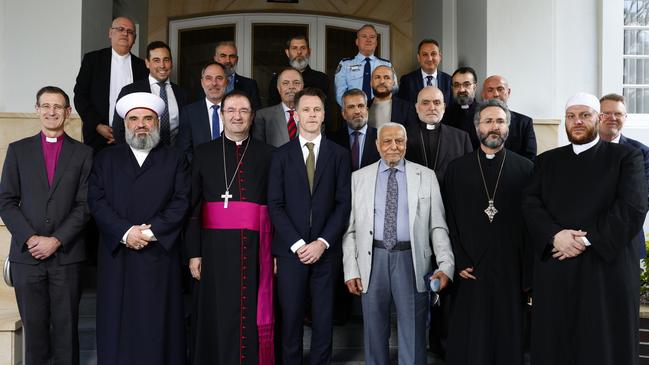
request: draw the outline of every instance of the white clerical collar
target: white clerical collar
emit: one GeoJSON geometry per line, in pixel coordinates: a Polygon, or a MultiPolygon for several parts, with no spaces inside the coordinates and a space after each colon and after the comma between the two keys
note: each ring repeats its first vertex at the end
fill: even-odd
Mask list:
{"type": "Polygon", "coordinates": [[[124,55],[121,55],[118,53],[112,48],[111,47],[112,52],[112,56],[117,59],[121,61],[125,61],[126,59],[130,58],[130,52],[128,52],[124,55]]]}
{"type": "Polygon", "coordinates": [[[426,129],[429,130],[433,130],[437,129],[442,125],[438,122],[436,123],[425,123],[426,125],[426,129]]]}
{"type": "Polygon", "coordinates": [[[462,104],[460,105],[461,109],[469,109],[470,105],[468,104],[464,105],[466,104],[462,104]]]}
{"type": "Polygon", "coordinates": [[[599,141],[599,136],[595,136],[597,137],[592,141],[588,143],[584,144],[572,144],[573,149],[574,153],[578,155],[579,154],[586,151],[587,150],[596,145],[599,141]]]}
{"type": "Polygon", "coordinates": [[[228,137],[227,135],[223,134],[223,135],[225,138],[239,146],[243,144],[249,137],[250,136],[247,136],[243,139],[239,141],[235,141],[228,137]]]}
{"type": "Polygon", "coordinates": [[[426,73],[423,69],[420,68],[422,76],[424,79],[428,76],[432,76],[435,79],[437,79],[438,72],[436,69],[434,73],[430,74],[426,73]]]}
{"type": "MultiPolygon", "coordinates": [[[[154,84],[158,85],[160,81],[157,80],[149,74],[149,77],[148,77],[150,85],[154,85],[154,84]]],[[[165,85],[166,85],[170,83],[169,79],[168,79],[164,81],[165,85]]]]}
{"type": "Polygon", "coordinates": [[[146,150],[133,148],[132,146],[129,146],[131,149],[140,167],[142,166],[144,162],[151,150],[146,150]]]}
{"type": "Polygon", "coordinates": [[[45,137],[46,142],[50,143],[54,143],[58,142],[59,139],[57,137],[51,138],[53,137],[45,137]]]}
{"type": "Polygon", "coordinates": [[[615,137],[612,141],[611,139],[611,143],[620,143],[621,135],[622,134],[618,134],[617,137],[615,137]]]}

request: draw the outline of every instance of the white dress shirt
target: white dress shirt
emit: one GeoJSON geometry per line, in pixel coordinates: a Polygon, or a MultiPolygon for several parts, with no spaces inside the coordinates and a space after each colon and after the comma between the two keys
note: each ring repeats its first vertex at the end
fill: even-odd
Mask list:
{"type": "MultiPolygon", "coordinates": [[[[177,101],[169,80],[165,80],[165,85],[167,93],[168,110],[169,114],[170,132],[170,136],[172,141],[174,140],[178,132],[179,122],[179,110],[177,101]]],[[[157,80],[150,75],[149,76],[149,80],[151,91],[154,94],[160,96],[160,87],[157,80]]]]}
{"type": "MultiPolygon", "coordinates": [[[[213,130],[212,115],[213,111],[212,110],[212,105],[216,105],[206,98],[206,100],[205,98],[206,104],[209,121],[210,135],[210,140],[213,135],[213,130]]],[[[220,113],[219,120],[219,125],[220,135],[224,134],[223,133],[222,108],[222,102],[218,104],[219,108],[218,112],[220,113]]]]}
{"type": "Polygon", "coordinates": [[[133,83],[133,77],[130,52],[123,56],[119,55],[114,49],[111,49],[112,53],[111,62],[110,78],[109,101],[109,117],[108,122],[111,127],[112,125],[117,98],[121,90],[124,86],[133,83]]]}
{"type": "Polygon", "coordinates": [[[434,78],[431,80],[432,86],[438,87],[437,78],[438,73],[437,69],[433,74],[428,74],[421,69],[420,68],[421,71],[423,82],[424,87],[428,86],[427,85],[427,76],[431,76],[434,78]]]}

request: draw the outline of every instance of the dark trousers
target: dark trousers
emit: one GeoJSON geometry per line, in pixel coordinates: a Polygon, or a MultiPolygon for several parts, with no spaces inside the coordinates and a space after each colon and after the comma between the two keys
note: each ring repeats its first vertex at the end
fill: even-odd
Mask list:
{"type": "Polygon", "coordinates": [[[25,364],[30,364],[74,365],[79,363],[78,313],[81,289],[80,282],[80,275],[81,263],[76,263],[65,265],[59,265],[56,256],[52,256],[36,265],[23,264],[11,262],[11,272],[25,337],[25,364]]]}
{"type": "Polygon", "coordinates": [[[282,317],[281,321],[282,341],[282,364],[287,365],[295,365],[302,364],[303,338],[303,323],[305,312],[306,295],[310,295],[311,299],[312,334],[309,359],[311,365],[320,364],[327,364],[331,363],[332,347],[332,317],[333,295],[333,259],[340,259],[340,256],[333,256],[325,253],[317,263],[310,265],[303,264],[295,257],[277,257],[277,273],[278,291],[282,317]]]}

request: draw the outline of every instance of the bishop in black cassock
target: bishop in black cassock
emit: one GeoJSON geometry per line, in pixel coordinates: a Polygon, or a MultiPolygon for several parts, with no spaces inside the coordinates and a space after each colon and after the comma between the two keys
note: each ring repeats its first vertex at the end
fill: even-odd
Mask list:
{"type": "Polygon", "coordinates": [[[531,351],[532,361],[534,365],[586,365],[590,364],[613,365],[638,363],[639,349],[639,276],[638,253],[631,240],[642,226],[647,208],[646,194],[647,190],[641,153],[630,146],[601,141],[597,135],[599,101],[592,95],[578,94],[569,100],[566,110],[566,130],[572,144],[548,151],[537,158],[532,182],[526,190],[523,205],[524,216],[534,242],[534,272],[531,351]]]}
{"type": "Polygon", "coordinates": [[[187,226],[185,241],[192,274],[198,280],[194,327],[195,344],[193,355],[194,364],[273,364],[272,261],[270,250],[270,225],[266,205],[267,181],[269,162],[274,148],[250,137],[249,132],[252,120],[250,101],[245,94],[235,91],[224,98],[222,118],[225,133],[222,137],[197,147],[192,162],[192,203],[193,211],[187,226]],[[192,262],[200,262],[199,270],[192,262]]]}
{"type": "Polygon", "coordinates": [[[504,148],[508,132],[509,113],[504,103],[491,99],[476,110],[481,115],[477,134],[482,142],[479,149],[451,162],[448,168],[444,188],[444,196],[447,220],[457,267],[452,300],[446,361],[450,365],[482,365],[521,364],[523,359],[522,328],[526,262],[526,248],[521,210],[522,191],[531,176],[533,165],[529,160],[504,148]],[[487,210],[492,199],[494,210],[487,210]]]}

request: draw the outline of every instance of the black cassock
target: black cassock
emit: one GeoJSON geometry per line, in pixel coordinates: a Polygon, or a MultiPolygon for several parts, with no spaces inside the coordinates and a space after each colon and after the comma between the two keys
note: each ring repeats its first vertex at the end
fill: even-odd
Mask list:
{"type": "Polygon", "coordinates": [[[500,150],[493,159],[487,159],[483,151],[479,149],[451,162],[447,170],[444,187],[444,198],[456,269],[450,319],[446,362],[450,365],[464,364],[469,365],[513,365],[522,363],[522,332],[524,275],[527,249],[525,244],[523,221],[521,210],[522,192],[532,173],[533,165],[529,160],[508,150],[500,150]],[[504,163],[493,206],[498,210],[491,223],[484,211],[489,204],[477,159],[479,155],[489,195],[493,194],[504,157],[504,163]],[[473,266],[473,274],[478,280],[468,280],[460,277],[458,272],[473,266]]]}
{"type": "Polygon", "coordinates": [[[138,364],[163,364],[173,365],[185,363],[185,343],[180,275],[180,246],[178,241],[189,207],[190,175],[185,156],[180,151],[168,146],[159,146],[150,151],[141,168],[127,143],[104,149],[95,159],[89,183],[88,202],[100,232],[100,240],[98,248],[97,319],[97,343],[98,363],[113,365],[138,364]],[[132,225],[151,224],[151,229],[157,239],[142,250],[132,250],[120,242],[124,234],[132,225]]]}
{"type": "Polygon", "coordinates": [[[537,157],[534,175],[523,202],[524,216],[534,244],[534,270],[531,351],[533,365],[608,365],[637,364],[639,354],[639,270],[637,250],[631,240],[642,226],[647,208],[646,185],[641,152],[628,146],[599,141],[596,145],[578,155],[574,153],[571,144],[549,151],[537,157]],[[553,236],[563,229],[584,230],[591,245],[579,256],[559,261],[551,256],[553,236]]]}
{"type": "Polygon", "coordinates": [[[229,189],[232,196],[229,200],[231,212],[235,202],[247,202],[266,205],[268,170],[273,147],[251,138],[238,145],[224,137],[196,147],[192,163],[192,214],[188,222],[185,239],[188,258],[202,257],[201,278],[198,284],[195,313],[195,329],[194,364],[259,364],[259,335],[257,325],[257,292],[259,281],[259,231],[245,229],[205,229],[202,220],[202,210],[204,202],[217,202],[222,206],[224,200],[221,196],[226,190],[223,161],[223,141],[225,146],[227,173],[227,185],[232,181],[238,162],[243,156],[243,160],[229,189]]]}

